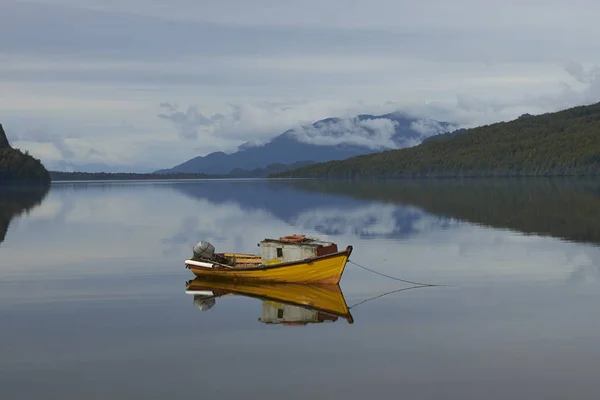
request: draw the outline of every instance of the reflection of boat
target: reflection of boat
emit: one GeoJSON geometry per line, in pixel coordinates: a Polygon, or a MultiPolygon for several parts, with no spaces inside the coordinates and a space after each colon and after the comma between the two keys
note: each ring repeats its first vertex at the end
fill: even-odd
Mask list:
{"type": "Polygon", "coordinates": [[[261,254],[215,253],[214,248],[210,243],[203,241],[194,246],[194,257],[185,261],[186,266],[198,277],[224,278],[238,280],[256,280],[269,282],[338,284],[340,280],[353,247],[349,245],[344,251],[338,251],[336,244],[308,238],[302,235],[296,235],[273,239],[266,239],[260,242],[261,254]]]}
{"type": "Polygon", "coordinates": [[[236,282],[223,280],[202,279],[198,277],[186,283],[186,293],[194,295],[194,304],[199,308],[205,311],[213,307],[217,298],[229,295],[236,295],[255,298],[263,300],[262,315],[259,320],[264,323],[279,323],[290,325],[335,321],[340,317],[353,324],[353,320],[339,285],[335,284],[305,284],[281,283],[236,282]]]}
{"type": "Polygon", "coordinates": [[[318,310],[270,301],[263,301],[262,310],[262,316],[258,320],[266,324],[279,324],[291,326],[298,325],[305,325],[309,323],[314,323],[333,322],[337,321],[338,317],[318,310]]]}

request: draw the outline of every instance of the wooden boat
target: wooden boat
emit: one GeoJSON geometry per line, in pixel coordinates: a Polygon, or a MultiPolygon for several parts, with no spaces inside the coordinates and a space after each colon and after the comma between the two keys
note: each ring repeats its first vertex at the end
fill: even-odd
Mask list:
{"type": "Polygon", "coordinates": [[[262,316],[259,320],[264,323],[281,323],[287,325],[303,325],[307,323],[324,322],[333,322],[339,317],[346,319],[351,325],[354,321],[340,287],[336,284],[305,284],[283,283],[262,283],[255,281],[238,282],[226,280],[203,279],[198,277],[186,283],[186,293],[194,295],[196,300],[206,301],[225,296],[234,295],[249,297],[263,300],[262,316]],[[297,308],[308,311],[304,313],[299,313],[297,308]]]}
{"type": "Polygon", "coordinates": [[[243,280],[267,282],[338,284],[341,278],[347,262],[352,252],[352,246],[348,246],[344,251],[338,251],[336,243],[307,238],[301,234],[274,239],[266,239],[259,243],[261,250],[261,255],[237,253],[214,253],[214,248],[209,242],[200,242],[194,248],[194,257],[185,261],[186,267],[199,277],[205,278],[243,280]]]}

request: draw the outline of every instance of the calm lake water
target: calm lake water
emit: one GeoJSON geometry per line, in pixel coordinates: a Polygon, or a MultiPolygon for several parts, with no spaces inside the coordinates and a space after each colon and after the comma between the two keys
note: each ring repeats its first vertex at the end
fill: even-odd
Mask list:
{"type": "Polygon", "coordinates": [[[261,180],[255,181],[219,181],[54,183],[48,193],[0,189],[0,399],[62,399],[269,398],[286,398],[535,399],[600,398],[600,281],[600,183],[544,180],[359,183],[261,180]],[[323,319],[317,311],[283,306],[276,301],[235,295],[204,301],[186,290],[186,283],[195,277],[182,264],[197,241],[208,240],[220,251],[257,252],[260,239],[298,233],[313,235],[336,242],[341,249],[353,244],[353,262],[406,280],[442,285],[397,291],[412,285],[382,277],[348,264],[339,288],[348,307],[354,323],[340,316],[302,325],[274,323],[286,318],[323,319]]]}

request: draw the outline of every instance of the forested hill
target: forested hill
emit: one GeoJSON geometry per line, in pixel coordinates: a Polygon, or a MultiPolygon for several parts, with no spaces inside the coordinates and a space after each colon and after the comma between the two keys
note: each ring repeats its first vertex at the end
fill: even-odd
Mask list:
{"type": "Polygon", "coordinates": [[[0,185],[7,183],[24,183],[49,184],[50,180],[50,176],[46,168],[42,165],[41,161],[20,150],[11,147],[1,124],[0,125],[0,185]]]}
{"type": "Polygon", "coordinates": [[[315,164],[299,169],[271,175],[271,177],[373,178],[503,176],[551,176],[600,175],[600,102],[594,105],[577,107],[562,111],[535,116],[526,115],[515,120],[469,129],[453,134],[442,135],[415,147],[355,157],[344,160],[315,164]]]}

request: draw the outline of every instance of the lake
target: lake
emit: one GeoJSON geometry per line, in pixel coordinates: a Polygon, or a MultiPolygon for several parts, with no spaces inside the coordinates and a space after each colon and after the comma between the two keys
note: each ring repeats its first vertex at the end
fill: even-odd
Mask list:
{"type": "Polygon", "coordinates": [[[54,183],[48,191],[0,188],[0,399],[65,399],[264,398],[313,398],[508,399],[595,399],[599,397],[600,341],[600,183],[592,181],[530,180],[502,180],[359,182],[227,180],[213,181],[75,182],[54,183]],[[265,237],[275,238],[300,233],[335,241],[341,249],[353,245],[352,262],[403,280],[438,285],[422,287],[380,276],[349,263],[340,284],[340,294],[352,318],[240,294],[204,299],[185,286],[195,277],[183,266],[196,242],[208,239],[220,252],[258,252],[257,243],[265,237]]]}

